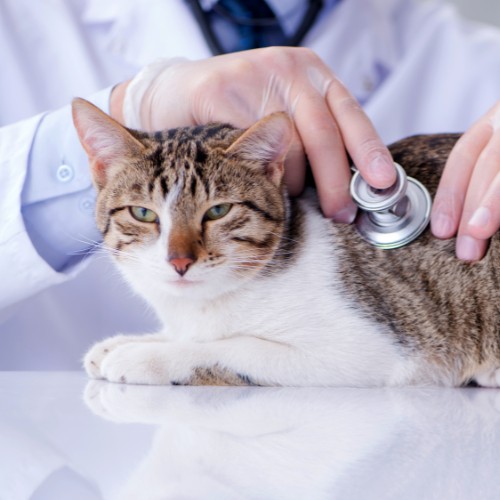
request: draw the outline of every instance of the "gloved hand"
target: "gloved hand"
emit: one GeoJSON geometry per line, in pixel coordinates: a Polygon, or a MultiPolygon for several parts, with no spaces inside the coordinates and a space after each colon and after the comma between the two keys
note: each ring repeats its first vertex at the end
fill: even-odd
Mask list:
{"type": "Polygon", "coordinates": [[[482,258],[486,251],[488,241],[500,227],[500,101],[487,114],[476,122],[457,142],[449,157],[435,197],[431,219],[432,232],[439,238],[451,238],[458,230],[456,248],[457,256],[464,260],[474,261],[482,258]]]}
{"type": "Polygon", "coordinates": [[[199,61],[175,60],[161,60],[145,68],[131,81],[118,86],[112,94],[111,107],[112,115],[127,126],[150,131],[217,121],[227,122],[240,127],[248,127],[260,118],[274,111],[285,110],[293,117],[296,129],[294,142],[286,162],[285,179],[291,195],[299,194],[304,183],[306,151],[315,178],[322,209],[325,215],[339,222],[352,222],[357,210],[349,194],[350,172],[345,149],[367,182],[377,188],[387,188],[397,179],[390,154],[359,104],[317,55],[307,48],[279,48],[259,49],[225,55],[199,61]]]}

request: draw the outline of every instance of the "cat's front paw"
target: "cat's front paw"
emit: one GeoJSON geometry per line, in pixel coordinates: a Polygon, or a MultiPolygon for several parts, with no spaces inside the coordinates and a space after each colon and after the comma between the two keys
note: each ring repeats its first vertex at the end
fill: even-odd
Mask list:
{"type": "Polygon", "coordinates": [[[96,379],[104,378],[101,372],[101,364],[105,357],[115,348],[129,341],[125,335],[118,335],[113,337],[108,338],[93,345],[85,355],[83,359],[83,366],[89,377],[96,379]]]}
{"type": "Polygon", "coordinates": [[[128,335],[118,335],[108,338],[93,345],[83,358],[83,365],[85,370],[89,377],[96,379],[107,379],[106,375],[103,373],[102,368],[104,360],[114,351],[118,348],[125,345],[144,342],[159,341],[164,341],[164,337],[160,334],[155,334],[151,335],[134,336],[128,335]]]}
{"type": "Polygon", "coordinates": [[[167,341],[166,337],[155,335],[131,338],[127,336],[120,335],[106,340],[95,345],[85,357],[85,367],[89,375],[93,378],[98,378],[118,383],[157,385],[252,385],[256,384],[249,376],[234,371],[224,366],[216,360],[210,362],[209,349],[206,344],[171,342],[167,341]]]}
{"type": "Polygon", "coordinates": [[[156,385],[167,385],[172,383],[172,371],[182,371],[182,363],[172,363],[172,359],[166,352],[168,349],[166,343],[136,342],[132,342],[122,344],[116,347],[104,357],[100,366],[100,372],[102,377],[111,382],[122,383],[156,385]]]}

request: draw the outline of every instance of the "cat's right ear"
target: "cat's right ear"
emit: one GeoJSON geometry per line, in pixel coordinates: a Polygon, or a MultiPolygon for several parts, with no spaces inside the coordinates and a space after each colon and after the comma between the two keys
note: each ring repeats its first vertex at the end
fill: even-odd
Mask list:
{"type": "Polygon", "coordinates": [[[102,189],[113,170],[124,166],[128,160],[138,155],[143,151],[144,147],[128,130],[91,103],[81,98],[75,98],[72,103],[73,121],[81,143],[89,157],[93,179],[98,189],[102,189]]]}

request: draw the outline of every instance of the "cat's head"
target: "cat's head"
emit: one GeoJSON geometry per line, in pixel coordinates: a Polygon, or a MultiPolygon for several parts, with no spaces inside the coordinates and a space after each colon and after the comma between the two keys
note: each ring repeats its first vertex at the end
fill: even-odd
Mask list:
{"type": "Polygon", "coordinates": [[[278,248],[284,229],[287,207],[283,184],[284,160],[292,138],[292,122],[285,113],[276,113],[261,120],[246,131],[224,124],[182,128],[149,134],[126,129],[86,100],[75,99],[73,103],[73,117],[81,142],[89,157],[94,183],[98,193],[96,211],[97,224],[120,269],[137,290],[144,293],[148,291],[208,298],[236,288],[268,266],[278,248]]]}

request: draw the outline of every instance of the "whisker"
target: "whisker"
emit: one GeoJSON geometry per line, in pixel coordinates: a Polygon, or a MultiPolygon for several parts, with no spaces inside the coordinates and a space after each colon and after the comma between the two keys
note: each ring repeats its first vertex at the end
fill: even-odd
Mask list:
{"type": "Polygon", "coordinates": [[[282,240],[291,241],[289,242],[298,243],[296,244],[300,243],[300,241],[283,235],[282,233],[280,236],[280,234],[270,231],[267,233],[270,234],[279,238],[282,240]]]}

